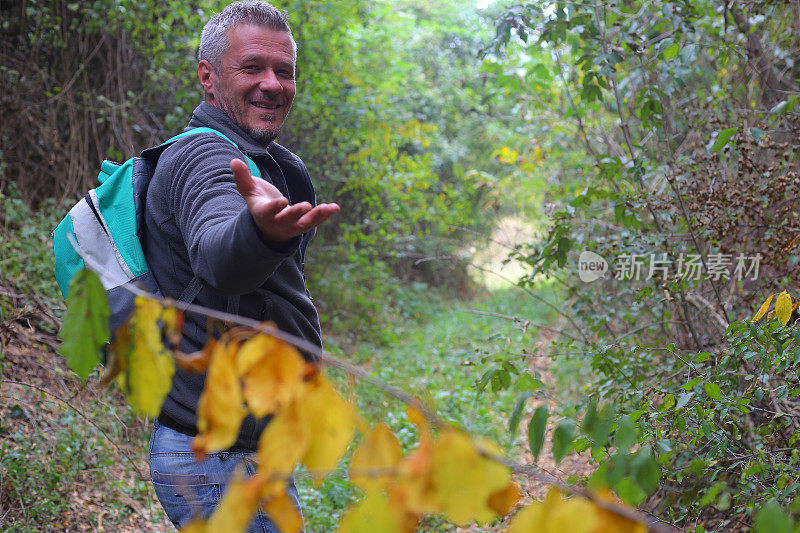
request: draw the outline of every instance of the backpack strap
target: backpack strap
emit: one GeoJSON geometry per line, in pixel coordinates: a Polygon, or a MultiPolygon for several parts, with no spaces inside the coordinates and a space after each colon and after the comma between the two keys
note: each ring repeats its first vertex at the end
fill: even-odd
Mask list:
{"type": "MultiPolygon", "coordinates": [[[[164,148],[173,142],[181,138],[191,135],[203,133],[213,133],[223,138],[236,147],[241,151],[241,148],[231,139],[218,130],[208,127],[196,127],[181,133],[172,137],[160,145],[159,148],[164,148]]],[[[179,296],[178,301],[186,303],[192,303],[197,297],[202,288],[202,283],[196,275],[179,296]]],[[[227,298],[226,312],[230,314],[238,314],[240,297],[237,295],[227,298]]],[[[261,174],[259,169],[255,162],[242,151],[249,168],[252,175],[260,178],[261,174]]]]}
{"type": "MultiPolygon", "coordinates": [[[[178,299],[179,302],[192,304],[202,289],[202,283],[199,278],[195,276],[181,294],[178,299]]],[[[239,295],[227,297],[226,312],[230,314],[238,314],[240,299],[239,295]]]]}
{"type": "Polygon", "coordinates": [[[209,127],[196,127],[174,136],[163,143],[160,147],[164,147],[181,138],[191,135],[202,133],[213,133],[223,138],[240,150],[244,156],[252,175],[260,178],[261,174],[259,169],[255,162],[243,152],[239,146],[231,139],[219,131],[209,127]]]}
{"type": "Polygon", "coordinates": [[[195,300],[199,293],[202,288],[202,284],[199,278],[196,276],[192,278],[192,279],[188,286],[186,287],[178,298],[178,302],[191,303],[195,300]]]}

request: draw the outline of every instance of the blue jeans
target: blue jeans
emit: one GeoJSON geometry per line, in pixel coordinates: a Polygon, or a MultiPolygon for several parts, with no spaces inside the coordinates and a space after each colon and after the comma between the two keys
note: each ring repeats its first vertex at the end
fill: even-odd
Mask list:
{"type": "MultiPolygon", "coordinates": [[[[191,442],[193,438],[164,426],[155,421],[149,445],[149,459],[151,479],[158,498],[168,517],[176,527],[180,528],[195,516],[208,517],[219,502],[237,465],[242,464],[248,476],[252,476],[256,471],[255,454],[242,451],[227,451],[210,454],[202,461],[196,461],[191,450],[191,442]]],[[[248,529],[248,533],[278,533],[277,528],[263,511],[259,509],[248,529]]],[[[293,482],[288,485],[287,493],[300,511],[299,497],[293,482]]]]}

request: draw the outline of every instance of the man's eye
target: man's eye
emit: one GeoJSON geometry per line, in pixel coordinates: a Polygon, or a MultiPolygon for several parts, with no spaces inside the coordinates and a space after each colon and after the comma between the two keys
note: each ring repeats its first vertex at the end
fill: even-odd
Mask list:
{"type": "Polygon", "coordinates": [[[255,65],[247,65],[243,67],[243,70],[251,72],[259,70],[257,69],[259,68],[255,65]]]}

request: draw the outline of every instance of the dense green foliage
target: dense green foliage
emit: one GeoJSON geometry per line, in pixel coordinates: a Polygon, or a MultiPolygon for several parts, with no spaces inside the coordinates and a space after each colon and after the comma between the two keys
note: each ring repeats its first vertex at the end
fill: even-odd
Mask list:
{"type": "MultiPolygon", "coordinates": [[[[491,35],[490,19],[484,20],[471,2],[460,2],[435,5],[349,1],[339,2],[275,2],[288,11],[298,46],[298,93],[291,118],[279,140],[306,160],[322,200],[339,202],[343,211],[323,228],[311,253],[309,281],[324,317],[357,335],[365,332],[391,308],[401,280],[415,279],[464,291],[470,285],[463,263],[415,262],[423,258],[452,254],[465,241],[463,232],[454,228],[484,226],[492,179],[492,128],[497,126],[483,95],[478,52],[491,35]],[[345,298],[337,292],[341,286],[351,287],[345,298]]],[[[101,0],[91,3],[22,2],[10,7],[3,21],[2,97],[0,191],[15,183],[27,205],[37,206],[47,198],[70,199],[82,194],[94,182],[100,159],[125,159],[181,130],[201,98],[194,57],[200,30],[208,15],[224,6],[226,1],[120,3],[101,0]]]]}
{"type": "MultiPolygon", "coordinates": [[[[328,328],[336,333],[331,348],[346,352],[366,335],[374,342],[356,354],[361,363],[383,362],[377,373],[400,386],[427,387],[448,416],[477,432],[497,431],[491,423],[471,422],[455,402],[482,390],[481,416],[502,410],[510,416],[514,443],[522,432],[539,461],[550,447],[557,462],[574,449],[599,467],[586,483],[613,487],[620,496],[673,525],[726,531],[791,523],[785,511],[797,512],[800,425],[797,314],[786,325],[771,315],[753,323],[748,320],[768,296],[787,289],[797,301],[800,171],[796,154],[800,87],[800,2],[611,0],[595,3],[548,1],[477,9],[470,2],[344,2],[275,2],[288,11],[298,46],[298,97],[281,141],[305,159],[323,201],[339,201],[343,212],[322,228],[308,256],[309,285],[328,328]],[[434,311],[428,284],[465,293],[468,263],[459,258],[477,232],[490,233],[497,214],[540,220],[544,201],[545,230],[511,251],[508,260],[526,271],[517,294],[503,294],[505,308],[490,310],[519,318],[520,338],[471,328],[451,332],[455,317],[434,311]],[[604,278],[585,283],[577,273],[590,251],[610,265],[604,278]],[[542,305],[562,315],[558,324],[530,324],[529,309],[542,305]],[[547,387],[532,358],[552,355],[555,381],[547,387]],[[539,325],[552,343],[532,346],[524,332],[539,325]],[[409,331],[403,322],[440,320],[444,327],[409,331]],[[480,338],[465,348],[467,333],[480,338]]],[[[201,97],[193,72],[199,27],[223,2],[44,2],[28,0],[3,11],[0,74],[0,203],[0,281],[49,295],[47,242],[34,237],[46,220],[67,210],[63,201],[89,188],[102,158],[123,159],[179,131],[201,97]]],[[[308,518],[324,529],[354,494],[349,483],[334,479],[317,492],[305,484],[305,497],[325,501],[308,518]]],[[[366,394],[367,413],[397,419],[397,410],[366,394]]],[[[12,312],[9,298],[0,294],[0,312],[12,312]]],[[[17,459],[8,454],[10,471],[20,471],[17,459]]]]}
{"type": "Polygon", "coordinates": [[[798,164],[792,143],[800,129],[795,109],[800,72],[792,56],[798,45],[797,3],[765,2],[626,1],[579,4],[570,2],[534,3],[510,7],[498,22],[491,73],[513,95],[520,109],[519,136],[508,148],[510,165],[540,149],[545,160],[531,175],[550,183],[551,223],[546,237],[515,249],[510,258],[530,267],[521,284],[530,287],[542,275],[555,278],[564,290],[564,334],[551,351],[560,353],[559,366],[580,369],[586,381],[570,395],[560,393],[562,413],[583,420],[583,436],[571,442],[575,450],[591,449],[591,457],[601,465],[593,480],[611,485],[631,503],[641,503],[661,518],[684,528],[699,524],[728,531],[752,524],[753,511],[771,500],[787,506],[797,495],[795,445],[800,435],[796,365],[800,362],[797,328],[768,319],[756,324],[743,323],[769,294],[787,290],[797,296],[798,164]],[[592,260],[609,264],[603,280],[581,282],[577,272],[592,260]],[[616,435],[616,442],[590,436],[597,411],[616,435]],[[635,454],[656,454],[661,473],[627,453],[632,446],[635,454]],[[632,438],[619,439],[622,431],[631,431],[632,438]]]}

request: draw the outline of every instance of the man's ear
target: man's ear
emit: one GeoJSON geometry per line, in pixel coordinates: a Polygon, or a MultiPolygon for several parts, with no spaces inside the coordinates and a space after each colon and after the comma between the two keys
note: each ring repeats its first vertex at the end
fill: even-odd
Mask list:
{"type": "Polygon", "coordinates": [[[201,60],[198,65],[198,76],[201,86],[202,86],[206,96],[206,100],[210,102],[214,100],[214,85],[213,81],[214,75],[214,70],[210,63],[206,60],[201,60]]]}

